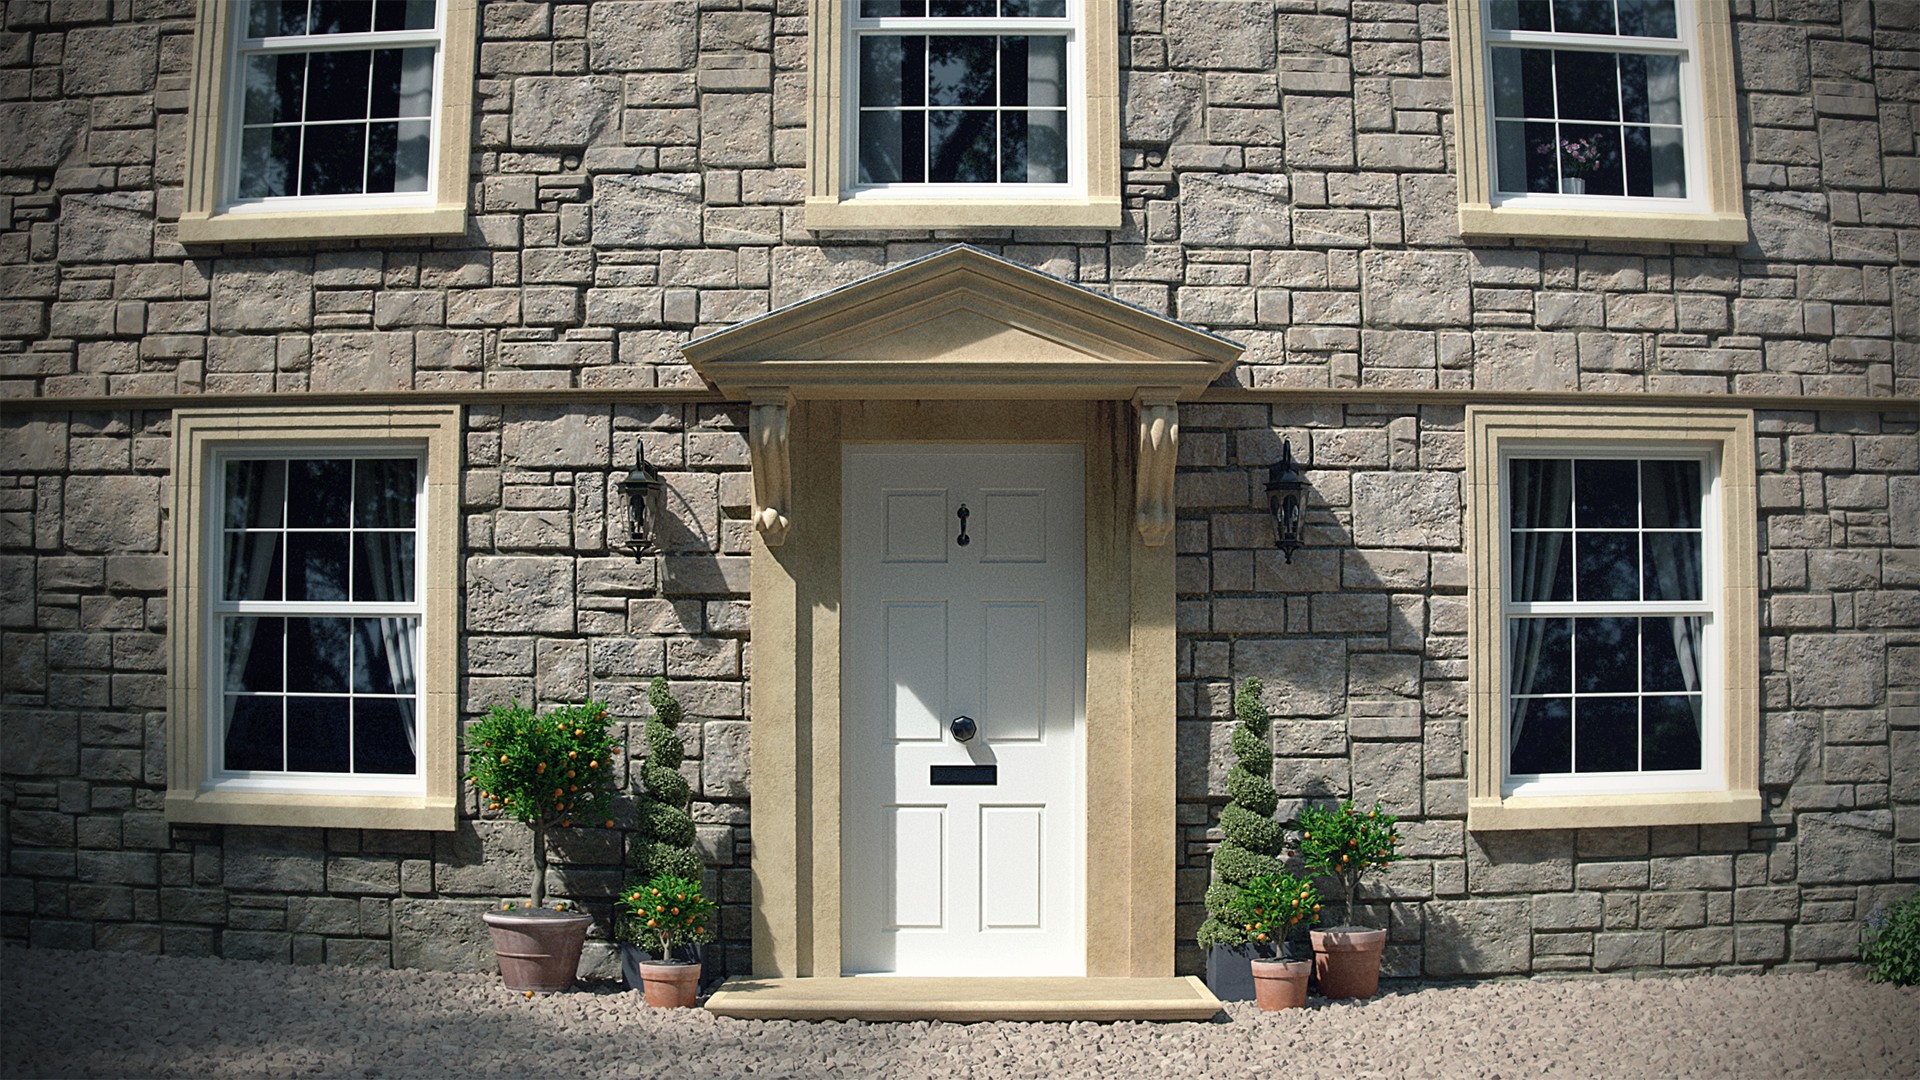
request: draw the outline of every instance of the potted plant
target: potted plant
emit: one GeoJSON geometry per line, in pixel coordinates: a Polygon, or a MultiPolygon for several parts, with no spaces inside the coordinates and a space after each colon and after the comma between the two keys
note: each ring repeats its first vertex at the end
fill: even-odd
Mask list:
{"type": "MultiPolygon", "coordinates": [[[[629,842],[630,881],[642,885],[662,876],[700,881],[703,864],[694,849],[695,828],[689,813],[691,794],[689,783],[678,770],[684,756],[684,745],[676,731],[684,712],[663,677],[655,677],[649,685],[648,699],[653,711],[643,730],[648,752],[640,769],[641,787],[638,793],[638,829],[629,842]]],[[[635,991],[643,988],[645,961],[676,958],[701,962],[703,973],[707,968],[703,947],[693,942],[678,945],[674,956],[654,952],[658,938],[627,916],[616,922],[616,937],[620,943],[623,979],[635,991]]]]}
{"type": "Polygon", "coordinates": [[[1329,998],[1369,998],[1377,991],[1380,962],[1388,931],[1361,927],[1356,923],[1356,902],[1360,876],[1366,869],[1383,868],[1401,857],[1393,850],[1397,842],[1396,819],[1378,806],[1363,814],[1357,811],[1351,801],[1343,801],[1339,808],[1308,807],[1300,814],[1301,854],[1307,867],[1340,879],[1346,899],[1346,923],[1310,933],[1314,952],[1314,974],[1322,994],[1329,998]]]}
{"type": "Polygon", "coordinates": [[[1284,871],[1255,878],[1242,887],[1235,907],[1244,929],[1255,942],[1272,942],[1281,948],[1279,957],[1253,959],[1250,964],[1256,1004],[1265,1012],[1305,1006],[1310,961],[1292,958],[1287,936],[1291,928],[1318,913],[1321,907],[1317,890],[1307,881],[1284,871]]]}
{"type": "Polygon", "coordinates": [[[1586,190],[1586,178],[1596,170],[1603,155],[1603,149],[1597,136],[1578,139],[1561,139],[1554,143],[1543,143],[1536,147],[1536,152],[1557,161],[1560,177],[1560,192],[1570,194],[1584,194],[1586,190]]]}
{"type": "Polygon", "coordinates": [[[645,1003],[656,1008],[690,1007],[696,1001],[702,965],[699,961],[675,958],[675,949],[681,945],[710,941],[716,906],[703,896],[699,879],[663,875],[629,891],[620,901],[632,923],[658,947],[658,958],[642,962],[645,1003]]]}
{"type": "Polygon", "coordinates": [[[1197,943],[1207,951],[1207,984],[1215,995],[1225,1000],[1250,1000],[1254,995],[1251,960],[1274,955],[1275,941],[1257,941],[1244,925],[1238,907],[1243,888],[1256,878],[1281,872],[1280,856],[1284,849],[1284,832],[1272,818],[1279,800],[1269,779],[1273,757],[1269,742],[1270,720],[1260,701],[1262,684],[1256,677],[1243,680],[1232,701],[1237,722],[1229,743],[1237,758],[1225,781],[1229,800],[1221,815],[1222,840],[1211,857],[1213,880],[1204,897],[1209,916],[1197,932],[1197,943]]]}
{"type": "Polygon", "coordinates": [[[484,915],[505,983],[509,989],[548,992],[563,990],[572,985],[592,917],[563,902],[549,906],[546,895],[548,831],[580,821],[613,824],[614,758],[619,753],[605,705],[595,702],[559,707],[541,715],[521,705],[496,706],[468,732],[469,780],[476,786],[486,809],[526,823],[532,832],[534,865],[528,903],[510,901],[484,915]]]}

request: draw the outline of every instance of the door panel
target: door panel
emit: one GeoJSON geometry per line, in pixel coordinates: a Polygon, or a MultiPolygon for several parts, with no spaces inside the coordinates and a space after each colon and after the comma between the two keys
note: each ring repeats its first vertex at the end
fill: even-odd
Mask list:
{"type": "Polygon", "coordinates": [[[845,973],[1074,975],[1085,973],[1083,846],[1085,623],[1083,454],[1078,446],[914,446],[850,446],[845,450],[842,645],[842,954],[845,973]],[[961,714],[974,719],[977,735],[958,741],[949,726],[961,714]]]}

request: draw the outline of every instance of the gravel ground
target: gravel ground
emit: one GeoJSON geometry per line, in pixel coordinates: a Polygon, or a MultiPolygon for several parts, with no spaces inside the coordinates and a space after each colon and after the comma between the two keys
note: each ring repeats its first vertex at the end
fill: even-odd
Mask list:
{"type": "Polygon", "coordinates": [[[1920,989],[1870,984],[1857,971],[1661,978],[1505,981],[1389,989],[1371,1002],[1334,1004],[1315,998],[1307,1009],[1267,1015],[1237,1002],[1212,1023],[805,1023],[726,1020],[695,1010],[650,1012],[617,982],[589,981],[569,993],[530,998],[504,990],[495,976],[273,965],[247,962],[19,949],[0,949],[0,1072],[7,1076],[656,1077],[671,1073],[699,1077],[1185,1077],[1890,1076],[1920,1076],[1920,989]]]}

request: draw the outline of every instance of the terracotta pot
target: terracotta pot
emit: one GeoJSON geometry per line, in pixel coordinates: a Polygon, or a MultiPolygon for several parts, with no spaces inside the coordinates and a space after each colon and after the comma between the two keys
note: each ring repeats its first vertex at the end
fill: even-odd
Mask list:
{"type": "Polygon", "coordinates": [[[1387,930],[1372,930],[1310,931],[1314,955],[1314,976],[1321,994],[1330,999],[1369,998],[1377,992],[1381,957],[1387,938],[1387,930]]]}
{"type": "Polygon", "coordinates": [[[1250,962],[1256,1003],[1263,1011],[1278,1011],[1283,1009],[1304,1007],[1306,1003],[1308,977],[1313,964],[1307,960],[1257,959],[1250,962]]]}
{"type": "Polygon", "coordinates": [[[707,948],[704,944],[675,946],[672,957],[661,957],[656,948],[651,950],[631,943],[620,943],[622,981],[632,991],[644,991],[644,982],[641,965],[648,962],[664,959],[695,962],[702,965],[702,990],[706,992],[721,973],[717,955],[714,963],[708,963],[707,948]]]}
{"type": "Polygon", "coordinates": [[[488,927],[504,983],[509,990],[551,992],[566,990],[574,983],[586,934],[593,924],[592,916],[581,912],[560,912],[543,909],[491,910],[482,915],[488,927]]]}
{"type": "Polygon", "coordinates": [[[702,964],[679,961],[647,961],[640,964],[645,1002],[651,1008],[680,1008],[694,1006],[697,996],[702,964]]]}

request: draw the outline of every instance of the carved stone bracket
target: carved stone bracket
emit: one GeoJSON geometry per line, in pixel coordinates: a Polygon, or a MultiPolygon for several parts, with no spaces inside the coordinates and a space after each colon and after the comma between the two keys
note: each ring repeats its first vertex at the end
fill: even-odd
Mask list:
{"type": "Polygon", "coordinates": [[[1151,393],[1144,389],[1134,400],[1138,411],[1139,437],[1136,464],[1136,500],[1137,526],[1147,547],[1158,547],[1164,544],[1173,530],[1175,517],[1173,491],[1178,439],[1178,408],[1171,392],[1151,393]]]}
{"type": "Polygon", "coordinates": [[[753,485],[753,522],[768,546],[782,546],[788,529],[791,492],[790,475],[789,410],[788,399],[783,395],[774,400],[753,400],[749,410],[749,445],[753,485]]]}

